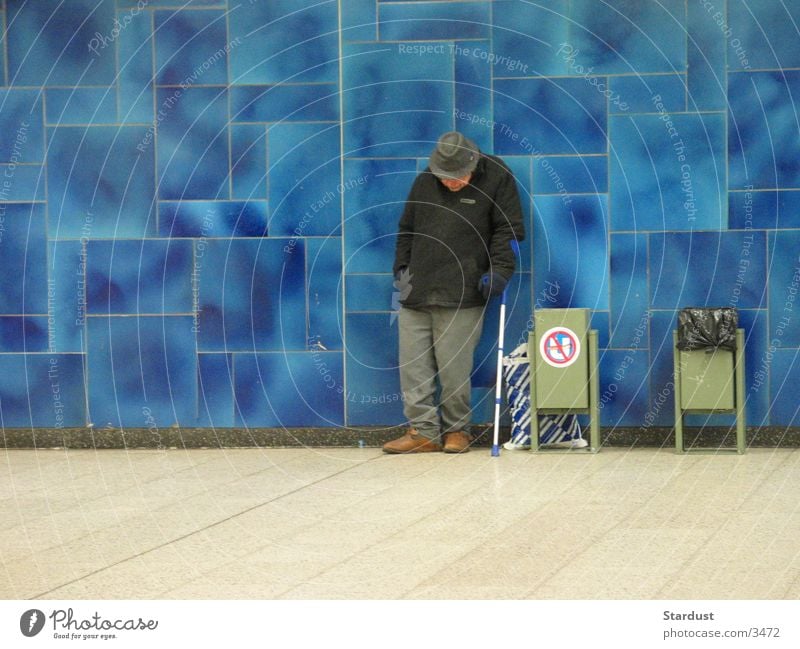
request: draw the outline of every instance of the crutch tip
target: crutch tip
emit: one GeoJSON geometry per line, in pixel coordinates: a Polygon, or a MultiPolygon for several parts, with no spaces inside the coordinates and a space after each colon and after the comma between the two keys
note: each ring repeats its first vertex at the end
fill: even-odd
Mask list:
{"type": "Polygon", "coordinates": [[[496,444],[492,446],[492,448],[491,453],[492,457],[499,457],[500,453],[499,445],[496,444]]]}

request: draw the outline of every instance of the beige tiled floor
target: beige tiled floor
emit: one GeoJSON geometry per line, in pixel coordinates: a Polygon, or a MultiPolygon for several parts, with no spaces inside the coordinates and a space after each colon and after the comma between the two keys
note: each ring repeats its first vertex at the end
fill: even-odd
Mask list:
{"type": "Polygon", "coordinates": [[[0,451],[0,599],[282,598],[565,599],[577,598],[700,599],[800,598],[800,450],[751,450],[745,455],[676,455],[665,449],[606,449],[596,455],[532,454],[516,450],[493,459],[486,449],[463,455],[384,456],[378,449],[257,449],[218,451],[0,451]]]}

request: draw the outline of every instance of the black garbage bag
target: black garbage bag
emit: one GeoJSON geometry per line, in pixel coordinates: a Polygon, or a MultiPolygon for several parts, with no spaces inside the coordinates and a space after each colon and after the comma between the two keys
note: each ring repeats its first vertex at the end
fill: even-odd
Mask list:
{"type": "Polygon", "coordinates": [[[681,310],[679,314],[677,348],[683,351],[700,350],[713,351],[718,348],[736,351],[736,332],[738,324],[738,312],[733,308],[728,307],[710,308],[697,308],[689,307],[681,310]]]}

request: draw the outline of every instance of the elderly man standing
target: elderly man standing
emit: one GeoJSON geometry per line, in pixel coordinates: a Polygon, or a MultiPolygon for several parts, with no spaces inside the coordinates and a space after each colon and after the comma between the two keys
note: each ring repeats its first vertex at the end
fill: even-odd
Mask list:
{"type": "Polygon", "coordinates": [[[475,143],[456,131],[442,134],[429,158],[429,166],[414,181],[400,221],[393,271],[402,296],[399,317],[400,373],[405,415],[411,426],[404,436],[384,444],[383,451],[396,454],[440,451],[456,453],[468,452],[472,439],[467,429],[471,421],[471,381],[474,350],[480,336],[488,298],[502,293],[515,268],[515,256],[510,243],[525,238],[521,207],[514,176],[500,158],[480,152],[475,143]],[[438,407],[435,399],[437,378],[440,390],[438,407]]]}

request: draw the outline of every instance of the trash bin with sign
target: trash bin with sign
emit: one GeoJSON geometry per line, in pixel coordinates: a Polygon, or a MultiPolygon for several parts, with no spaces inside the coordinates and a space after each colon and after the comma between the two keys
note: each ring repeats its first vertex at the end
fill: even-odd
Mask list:
{"type": "MultiPolygon", "coordinates": [[[[590,440],[589,451],[598,452],[600,445],[598,352],[597,330],[589,330],[589,309],[539,309],[534,312],[534,329],[529,336],[529,348],[528,357],[531,361],[531,440],[539,440],[538,414],[588,414],[590,419],[590,440]]],[[[542,448],[541,443],[531,443],[531,451],[538,451],[542,448]]]]}

